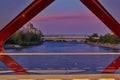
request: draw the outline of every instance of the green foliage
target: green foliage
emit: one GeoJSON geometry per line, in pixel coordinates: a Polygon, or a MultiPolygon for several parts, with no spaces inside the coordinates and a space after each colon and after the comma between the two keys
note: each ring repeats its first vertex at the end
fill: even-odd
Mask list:
{"type": "Polygon", "coordinates": [[[97,33],[93,33],[90,37],[89,35],[89,39],[87,41],[92,42],[96,42],[99,41],[93,38],[98,37],[99,37],[97,33]]]}
{"type": "Polygon", "coordinates": [[[42,43],[42,39],[40,38],[44,35],[40,34],[35,34],[31,32],[24,32],[26,33],[22,32],[17,32],[13,34],[5,43],[6,44],[16,44],[26,46],[37,44],[41,44],[42,43]]]}
{"type": "Polygon", "coordinates": [[[116,44],[120,43],[120,38],[115,35],[107,34],[106,34],[102,36],[100,36],[99,40],[95,40],[94,37],[98,37],[97,33],[94,33],[90,36],[89,37],[88,41],[90,42],[94,42],[107,43],[116,44]]]}
{"type": "Polygon", "coordinates": [[[120,40],[117,36],[108,34],[107,34],[103,36],[100,36],[99,42],[104,43],[105,43],[118,44],[120,41],[120,40]]]}
{"type": "Polygon", "coordinates": [[[97,40],[90,36],[88,40],[90,42],[97,42],[97,40]]]}
{"type": "Polygon", "coordinates": [[[93,33],[91,37],[99,37],[97,33],[93,33]]]}

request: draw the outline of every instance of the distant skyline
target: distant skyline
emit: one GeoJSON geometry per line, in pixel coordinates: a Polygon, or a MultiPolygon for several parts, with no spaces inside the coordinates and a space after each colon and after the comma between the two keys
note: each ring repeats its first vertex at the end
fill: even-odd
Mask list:
{"type": "MultiPolygon", "coordinates": [[[[88,35],[94,33],[98,33],[99,35],[111,32],[97,17],[80,2],[80,0],[55,0],[53,3],[44,10],[31,20],[29,22],[33,23],[33,25],[37,28],[38,28],[46,35],[50,35],[55,34],[53,35],[63,34],[70,35],[75,34],[88,35]]],[[[0,4],[0,12],[1,10],[0,19],[0,30],[16,16],[26,7],[34,0],[13,0],[12,2],[7,0],[2,0],[0,4]],[[9,5],[10,4],[12,5],[9,5]]],[[[108,0],[102,1],[104,0],[97,0],[99,1],[105,6],[107,10],[109,10],[112,15],[118,20],[116,21],[120,21],[120,16],[118,14],[120,10],[116,9],[117,6],[118,8],[120,1],[120,0],[116,0],[112,2],[111,2],[108,0]]]]}

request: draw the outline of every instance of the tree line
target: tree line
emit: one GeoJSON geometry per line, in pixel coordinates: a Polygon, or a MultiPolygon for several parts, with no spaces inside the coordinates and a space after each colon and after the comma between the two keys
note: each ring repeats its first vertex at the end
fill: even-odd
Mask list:
{"type": "Polygon", "coordinates": [[[104,35],[98,36],[98,34],[97,33],[93,33],[90,37],[89,35],[89,39],[87,41],[91,42],[95,42],[106,43],[116,44],[120,43],[120,38],[118,36],[109,34],[109,33],[104,35]],[[92,37],[99,37],[99,40],[96,40],[92,37]]]}
{"type": "Polygon", "coordinates": [[[42,44],[43,42],[41,37],[44,35],[40,34],[36,34],[31,32],[22,32],[18,31],[12,35],[5,43],[6,44],[16,44],[24,46],[26,46],[38,44],[42,44]]]}

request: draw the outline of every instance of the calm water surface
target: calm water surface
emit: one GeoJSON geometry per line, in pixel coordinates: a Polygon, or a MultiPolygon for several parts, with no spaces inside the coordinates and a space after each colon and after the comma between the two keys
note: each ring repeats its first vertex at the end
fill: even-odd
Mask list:
{"type": "Polygon", "coordinates": [[[27,53],[25,52],[34,53],[39,53],[43,52],[41,53],[47,53],[45,52],[50,53],[48,52],[52,53],[50,52],[54,53],[58,53],[71,52],[75,53],[76,52],[120,52],[120,50],[109,48],[102,47],[90,45],[86,44],[82,42],[68,41],[70,42],[62,42],[64,43],[60,42],[49,41],[45,42],[41,45],[29,47],[21,49],[8,49],[4,51],[8,52],[12,53],[10,52],[17,53],[15,52],[20,53],[27,53]]]}
{"type": "MultiPolygon", "coordinates": [[[[33,55],[35,56],[10,56],[22,66],[26,69],[27,69],[30,74],[91,74],[98,73],[96,74],[102,73],[107,66],[113,61],[117,58],[118,58],[119,55],[93,55],[95,56],[89,55],[83,55],[65,56],[67,55],[61,56],[37,56],[33,55]]],[[[42,53],[49,54],[50,52],[57,53],[73,52],[73,55],[76,52],[110,52],[119,52],[120,50],[113,49],[109,48],[107,48],[96,46],[89,45],[82,42],[75,42],[73,41],[61,43],[61,42],[46,41],[48,42],[44,42],[43,45],[34,46],[21,49],[6,49],[6,52],[10,52],[7,54],[14,53],[19,53],[23,54],[27,52],[34,53],[42,53]]],[[[7,68],[1,61],[0,63],[0,74],[15,74],[7,68]]],[[[120,70],[117,70],[116,73],[120,73],[120,70]]]]}

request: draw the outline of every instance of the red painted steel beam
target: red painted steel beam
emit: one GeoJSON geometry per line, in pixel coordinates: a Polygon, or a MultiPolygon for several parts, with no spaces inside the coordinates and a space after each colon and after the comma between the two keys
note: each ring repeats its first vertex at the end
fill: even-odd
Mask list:
{"type": "Polygon", "coordinates": [[[120,67],[120,55],[118,58],[114,60],[111,64],[106,67],[106,69],[101,73],[115,73],[120,67]]]}
{"type": "Polygon", "coordinates": [[[28,72],[21,66],[8,55],[4,53],[3,49],[2,48],[3,44],[2,46],[3,42],[4,41],[0,41],[0,61],[1,61],[7,66],[11,69],[10,70],[14,71],[16,74],[28,74],[28,72]]]}
{"type": "Polygon", "coordinates": [[[20,65],[15,61],[8,55],[3,55],[5,54],[2,47],[5,40],[6,40],[14,33],[19,29],[26,23],[40,12],[44,9],[55,0],[33,0],[35,1],[31,4],[22,12],[14,19],[6,26],[0,31],[0,60],[7,66],[16,73],[19,74],[27,74],[27,71],[20,65]]]}
{"type": "MultiPolygon", "coordinates": [[[[92,11],[103,23],[117,35],[120,37],[120,25],[109,13],[97,0],[80,0],[82,3],[86,5],[88,9],[92,11]]],[[[120,66],[120,57],[117,58],[117,59],[113,61],[110,65],[108,65],[104,71],[101,73],[115,73],[117,69],[118,70],[120,66]]]]}
{"type": "Polygon", "coordinates": [[[5,27],[5,28],[1,30],[0,35],[1,36],[3,37],[0,37],[1,42],[2,41],[5,41],[7,39],[14,33],[19,29],[26,23],[30,20],[40,12],[44,9],[55,0],[36,0],[30,5],[21,13],[13,20],[6,26],[5,27]]]}
{"type": "Polygon", "coordinates": [[[120,36],[120,26],[118,22],[110,15],[100,3],[96,0],[81,0],[81,2],[83,2],[88,8],[90,10],[101,20],[104,24],[116,34],[119,36],[120,36]]]}

